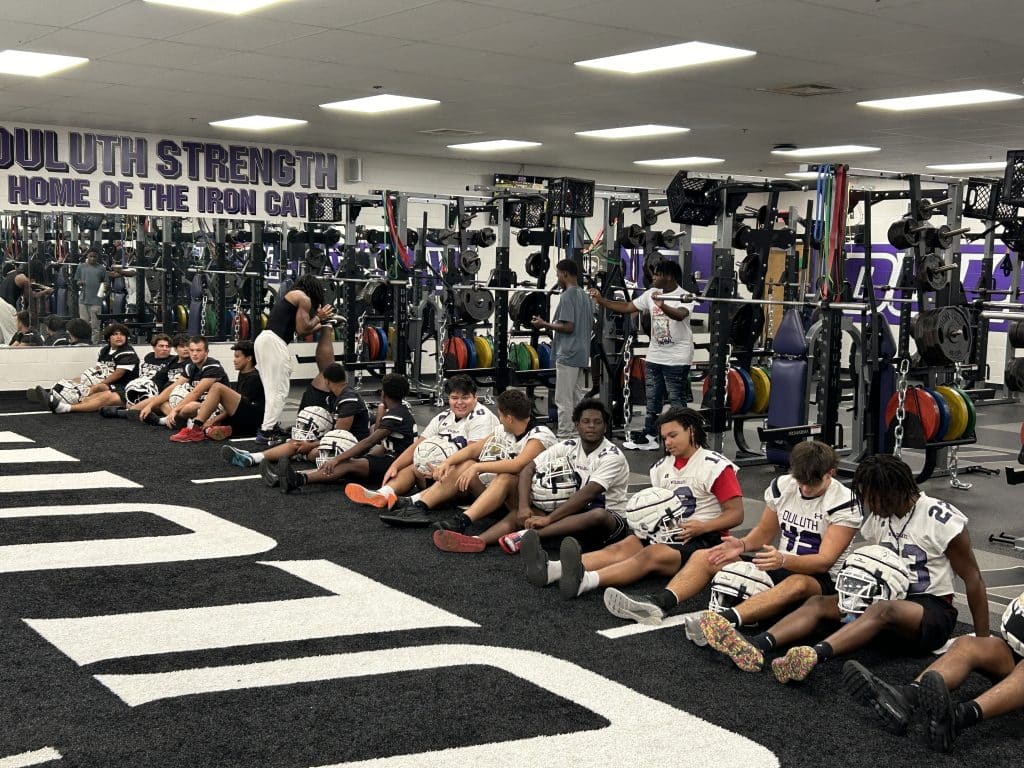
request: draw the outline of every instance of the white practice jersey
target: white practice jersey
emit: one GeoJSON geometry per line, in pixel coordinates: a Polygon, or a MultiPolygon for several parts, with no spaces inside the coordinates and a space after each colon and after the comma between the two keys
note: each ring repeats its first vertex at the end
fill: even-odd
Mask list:
{"type": "MultiPolygon", "coordinates": [[[[792,475],[787,474],[774,479],[764,494],[765,505],[776,513],[780,528],[780,540],[778,546],[780,552],[797,555],[813,555],[819,552],[824,534],[829,525],[838,525],[857,530],[861,525],[863,518],[852,491],[833,477],[823,494],[815,498],[804,498],[800,492],[799,484],[792,475]]],[[[852,546],[852,541],[846,551],[840,555],[829,571],[834,580],[852,546]]]]}
{"type": "Polygon", "coordinates": [[[458,419],[451,409],[447,409],[437,414],[429,423],[421,433],[420,437],[424,439],[440,435],[449,436],[460,448],[465,447],[468,443],[486,439],[497,430],[501,428],[500,423],[495,415],[486,407],[478,403],[470,413],[462,419],[458,419]]]}
{"type": "Polygon", "coordinates": [[[670,489],[682,500],[685,511],[683,517],[701,521],[714,519],[721,514],[721,505],[712,491],[712,487],[724,470],[729,466],[738,474],[738,468],[729,459],[718,453],[704,448],[699,448],[681,469],[675,468],[675,457],[669,455],[662,458],[651,467],[650,478],[652,486],[670,489]]]}
{"type": "Polygon", "coordinates": [[[908,594],[952,595],[954,591],[952,568],[945,553],[951,541],[966,527],[968,517],[947,502],[922,494],[907,517],[885,519],[868,513],[861,529],[862,536],[870,543],[880,544],[900,554],[910,568],[911,580],[908,594]]]}
{"type": "Polygon", "coordinates": [[[511,458],[518,456],[525,448],[528,442],[536,439],[542,446],[542,451],[546,450],[558,442],[558,437],[545,425],[535,425],[530,427],[518,438],[501,428],[493,432],[489,439],[501,442],[511,458]]]}
{"type": "Polygon", "coordinates": [[[601,485],[605,490],[603,501],[599,499],[594,502],[595,507],[602,506],[610,512],[625,513],[630,471],[626,458],[618,447],[605,438],[593,452],[587,454],[578,438],[558,442],[544,452],[548,456],[570,456],[580,480],[580,489],[592,480],[601,485]]]}

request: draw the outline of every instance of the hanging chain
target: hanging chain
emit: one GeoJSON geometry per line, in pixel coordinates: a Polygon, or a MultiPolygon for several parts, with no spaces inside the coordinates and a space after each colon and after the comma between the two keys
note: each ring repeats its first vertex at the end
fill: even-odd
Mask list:
{"type": "Polygon", "coordinates": [[[897,384],[897,391],[898,397],[896,415],[896,426],[894,430],[894,444],[893,455],[899,458],[902,456],[902,448],[904,433],[904,428],[903,424],[906,414],[905,409],[906,393],[908,386],[907,377],[909,372],[910,362],[909,358],[900,359],[899,369],[898,367],[899,376],[897,384]]]}
{"type": "Polygon", "coordinates": [[[205,338],[207,335],[207,311],[209,300],[205,288],[204,291],[200,306],[200,335],[205,338]]]}
{"type": "Polygon", "coordinates": [[[732,368],[732,364],[733,348],[732,344],[728,344],[725,359],[725,366],[723,380],[723,402],[726,408],[729,408],[728,396],[729,392],[728,391],[729,373],[732,368]]]}
{"type": "Polygon", "coordinates": [[[623,405],[624,433],[627,440],[631,440],[630,429],[633,415],[631,405],[631,389],[630,385],[631,375],[631,362],[633,358],[632,349],[635,342],[634,333],[632,327],[626,338],[623,350],[623,405]]]}
{"type": "MultiPolygon", "coordinates": [[[[950,487],[960,490],[969,490],[973,484],[963,481],[958,478],[958,454],[959,446],[954,445],[949,447],[947,458],[947,468],[950,478],[950,487]]],[[[954,376],[953,382],[954,388],[959,392],[963,384],[963,378],[960,363],[955,363],[954,376]]]]}
{"type": "MultiPolygon", "coordinates": [[[[775,304],[773,300],[768,306],[767,322],[765,332],[765,340],[770,337],[773,339],[774,335],[774,322],[775,304]]],[[[772,362],[774,355],[769,355],[767,358],[766,366],[770,372],[772,366],[772,362]]]]}
{"type": "Polygon", "coordinates": [[[434,395],[435,407],[442,408],[446,403],[444,390],[445,380],[445,356],[448,339],[448,320],[447,307],[442,307],[440,312],[434,314],[439,314],[439,325],[436,367],[437,371],[434,395]]]}
{"type": "MultiPolygon", "coordinates": [[[[364,342],[364,332],[366,316],[368,310],[364,310],[358,320],[358,327],[355,339],[355,356],[357,364],[362,361],[364,342]]],[[[361,383],[364,371],[362,367],[358,367],[355,371],[355,388],[358,392],[361,386],[361,383]]]]}

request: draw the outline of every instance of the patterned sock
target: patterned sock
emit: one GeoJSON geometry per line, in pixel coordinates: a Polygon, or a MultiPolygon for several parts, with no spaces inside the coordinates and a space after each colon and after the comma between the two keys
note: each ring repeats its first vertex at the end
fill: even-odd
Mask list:
{"type": "Polygon", "coordinates": [[[560,560],[555,559],[553,560],[549,560],[547,564],[547,583],[550,584],[560,579],[562,574],[562,565],[560,560]]]}
{"type": "Polygon", "coordinates": [[[595,589],[599,586],[599,577],[597,572],[588,571],[584,571],[583,575],[577,595],[581,595],[588,591],[595,589]]]}
{"type": "Polygon", "coordinates": [[[833,655],[834,652],[831,645],[825,640],[814,645],[813,649],[817,655],[819,662],[830,659],[833,655]]]}

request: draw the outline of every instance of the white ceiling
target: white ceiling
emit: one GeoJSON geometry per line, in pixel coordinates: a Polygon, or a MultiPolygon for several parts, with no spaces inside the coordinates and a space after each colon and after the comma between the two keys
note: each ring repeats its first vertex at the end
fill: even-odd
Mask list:
{"type": "Polygon", "coordinates": [[[466,157],[444,147],[453,140],[417,132],[441,127],[481,131],[481,138],[517,138],[544,142],[542,148],[494,155],[494,161],[633,172],[635,159],[700,155],[727,158],[714,172],[775,175],[794,168],[794,163],[768,154],[774,143],[802,145],[871,144],[884,147],[879,154],[834,159],[874,168],[923,171],[926,164],[1004,159],[1006,150],[1024,147],[1024,101],[946,111],[892,114],[856,107],[859,100],[986,87],[1024,94],[1024,3],[1019,0],[653,0],[292,0],[240,17],[173,9],[136,0],[0,0],[0,47],[89,57],[88,64],[44,80],[0,75],[0,108],[6,123],[37,123],[222,138],[237,137],[378,153],[466,157]],[[756,58],[645,76],[616,76],[575,68],[572,61],[697,39],[756,50],[756,58]],[[317,104],[373,94],[378,84],[387,93],[440,99],[440,106],[389,115],[349,115],[321,110],[317,104]],[[575,137],[573,131],[641,123],[679,124],[693,129],[685,135],[615,142],[575,137]],[[211,128],[208,121],[256,113],[307,119],[309,125],[256,136],[211,128]],[[848,91],[804,99],[761,91],[801,83],[823,83],[848,91]]]}

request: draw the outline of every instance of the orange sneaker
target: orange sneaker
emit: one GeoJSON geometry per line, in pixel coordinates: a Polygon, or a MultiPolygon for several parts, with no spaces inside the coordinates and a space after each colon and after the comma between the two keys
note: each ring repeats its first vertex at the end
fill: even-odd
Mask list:
{"type": "Polygon", "coordinates": [[[381,493],[377,491],[370,490],[361,485],[354,483],[350,483],[345,486],[345,493],[348,499],[359,504],[372,506],[379,509],[391,509],[394,505],[397,498],[395,495],[381,493]]]}

